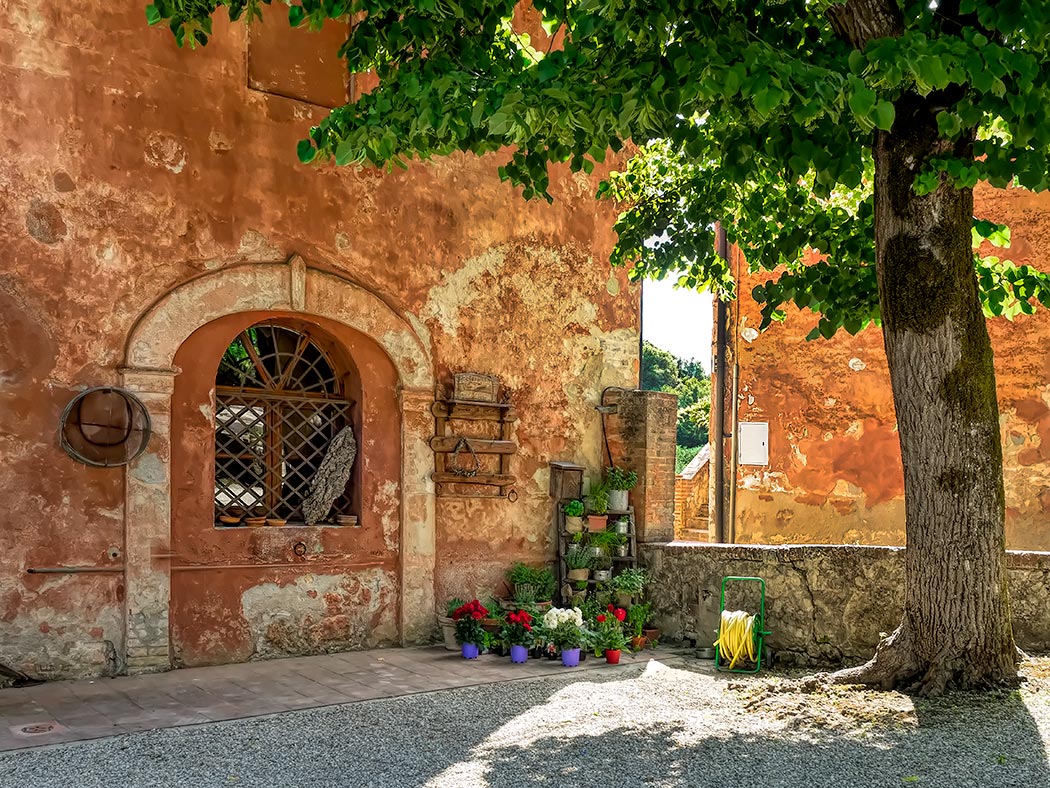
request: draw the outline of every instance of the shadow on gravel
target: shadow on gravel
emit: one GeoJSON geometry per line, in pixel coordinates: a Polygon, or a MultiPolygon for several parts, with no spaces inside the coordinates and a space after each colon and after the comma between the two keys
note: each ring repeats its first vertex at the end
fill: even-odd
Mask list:
{"type": "Polygon", "coordinates": [[[988,788],[1003,786],[1042,788],[1050,785],[1046,753],[1038,727],[1018,694],[997,698],[958,695],[941,701],[916,703],[919,724],[873,726],[863,730],[825,730],[812,728],[804,721],[788,719],[784,728],[774,733],[748,734],[731,730],[748,727],[747,714],[729,713],[724,726],[699,735],[675,723],[643,729],[620,728],[600,734],[539,739],[526,747],[506,747],[486,754],[488,785],[522,787],[578,786],[582,788],[617,786],[742,788],[749,785],[767,788],[877,788],[915,785],[921,788],[988,788]]]}

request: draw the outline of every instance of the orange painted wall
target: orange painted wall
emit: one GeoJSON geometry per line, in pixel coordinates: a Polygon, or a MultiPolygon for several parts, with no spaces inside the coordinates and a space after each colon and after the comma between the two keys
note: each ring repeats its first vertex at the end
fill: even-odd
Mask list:
{"type": "MultiPolygon", "coordinates": [[[[65,403],[83,387],[119,383],[127,338],[137,319],[164,294],[194,277],[251,261],[282,261],[297,252],[313,266],[335,271],[388,303],[429,345],[440,383],[464,368],[500,377],[518,411],[518,502],[438,500],[435,592],[439,598],[489,592],[514,560],[551,558],[546,467],[551,458],[600,465],[601,435],[595,405],[604,386],[635,386],[638,372],[639,289],[608,270],[614,208],[593,202],[597,179],[557,169],[551,174],[555,203],[526,202],[495,173],[506,153],[480,158],[459,155],[393,172],[298,164],[295,145],[327,112],[325,108],[248,87],[246,29],[216,16],[214,36],[205,49],[179,50],[167,29],[146,27],[141,4],[92,1],[77,4],[76,14],[50,4],[0,4],[0,259],[0,495],[0,661],[39,675],[90,675],[121,670],[124,632],[121,574],[30,576],[27,567],[57,565],[120,566],[125,532],[123,471],[87,468],[70,460],[57,445],[58,420],[65,403]]],[[[184,427],[203,441],[202,422],[190,414],[184,427]]],[[[382,455],[382,448],[365,444],[362,453],[382,455]]]]}
{"type": "MultiPolygon", "coordinates": [[[[744,294],[732,310],[732,337],[739,366],[739,421],[769,421],[770,466],[743,466],[738,473],[736,540],[747,543],[821,543],[904,544],[903,476],[893,406],[881,333],[871,327],[854,338],[842,332],[830,340],[804,341],[816,321],[811,314],[790,310],[786,321],[758,334],[759,307],[750,297],[750,290],[769,275],[743,275],[740,292],[744,294]]],[[[1004,449],[1008,548],[1050,550],[1050,312],[1041,309],[1034,315],[988,321],[995,352],[1004,449]]],[[[1008,258],[1050,272],[1050,194],[1035,195],[1019,189],[999,190],[982,185],[976,192],[976,215],[1011,225],[1013,242],[1008,258]]]]}

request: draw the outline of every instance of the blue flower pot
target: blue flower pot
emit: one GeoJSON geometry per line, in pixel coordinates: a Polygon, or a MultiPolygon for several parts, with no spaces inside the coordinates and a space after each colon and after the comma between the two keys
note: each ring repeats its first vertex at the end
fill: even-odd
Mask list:
{"type": "Polygon", "coordinates": [[[479,647],[477,644],[469,643],[463,643],[461,647],[461,652],[464,659],[477,659],[479,655],[479,647]]]}
{"type": "Polygon", "coordinates": [[[566,667],[574,667],[579,666],[581,649],[579,647],[574,649],[563,649],[561,653],[562,655],[562,664],[566,667]]]}
{"type": "Polygon", "coordinates": [[[528,647],[521,645],[510,645],[510,651],[511,661],[514,663],[525,663],[528,658],[528,647]]]}

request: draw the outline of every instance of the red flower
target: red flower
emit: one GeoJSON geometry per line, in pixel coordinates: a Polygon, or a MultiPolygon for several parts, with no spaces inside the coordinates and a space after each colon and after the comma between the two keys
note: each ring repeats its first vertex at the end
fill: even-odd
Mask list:
{"type": "Polygon", "coordinates": [[[607,617],[603,614],[599,614],[596,619],[598,623],[603,623],[605,622],[607,617]]]}
{"type": "Polygon", "coordinates": [[[623,622],[626,616],[626,612],[623,608],[618,608],[613,612],[618,621],[623,622]]]}
{"type": "Polygon", "coordinates": [[[608,603],[607,610],[612,613],[615,609],[615,608],[614,604],[610,603],[609,605],[608,603]]]}
{"type": "Polygon", "coordinates": [[[472,618],[476,620],[480,620],[484,617],[482,613],[478,611],[474,611],[472,614],[472,618]]]}
{"type": "Polygon", "coordinates": [[[532,631],[532,627],[531,625],[527,623],[523,623],[523,625],[526,631],[532,631]]]}

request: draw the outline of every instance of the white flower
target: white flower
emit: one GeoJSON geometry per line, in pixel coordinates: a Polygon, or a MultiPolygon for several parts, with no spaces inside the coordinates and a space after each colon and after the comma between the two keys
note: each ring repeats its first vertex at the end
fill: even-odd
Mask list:
{"type": "Polygon", "coordinates": [[[582,627],[583,623],[583,617],[582,612],[578,607],[570,609],[551,608],[543,616],[543,625],[549,629],[553,629],[563,622],[571,622],[578,627],[582,627]]]}

